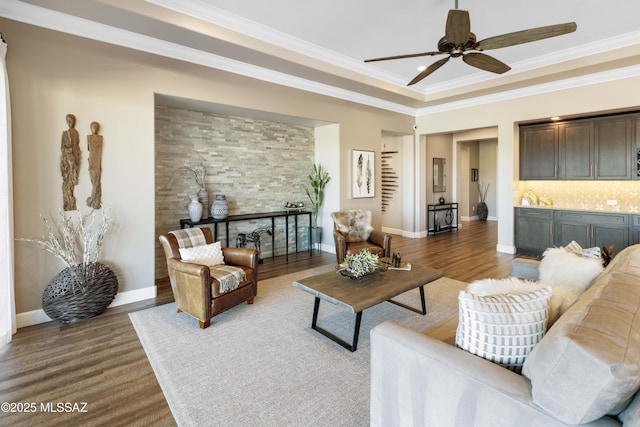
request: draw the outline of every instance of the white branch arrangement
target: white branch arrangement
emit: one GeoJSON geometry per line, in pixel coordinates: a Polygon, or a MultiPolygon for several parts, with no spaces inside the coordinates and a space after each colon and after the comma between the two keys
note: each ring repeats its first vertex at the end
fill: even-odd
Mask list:
{"type": "Polygon", "coordinates": [[[194,181],[200,190],[205,190],[206,178],[206,165],[204,160],[200,154],[196,152],[193,152],[200,158],[199,162],[191,165],[187,165],[179,167],[177,171],[182,172],[184,178],[185,174],[186,175],[191,177],[194,181]]]}
{"type": "Polygon", "coordinates": [[[43,235],[42,239],[26,239],[22,238],[17,240],[33,243],[57,257],[68,267],[73,267],[81,264],[85,265],[98,261],[104,238],[111,224],[111,218],[103,211],[101,224],[94,226],[96,216],[94,211],[86,215],[79,214],[76,220],[71,216],[67,216],[63,210],[59,209],[60,221],[52,222],[41,216],[48,233],[46,239],[43,235]]]}
{"type": "Polygon", "coordinates": [[[486,197],[489,187],[490,184],[488,182],[486,185],[481,183],[481,181],[478,181],[477,185],[478,187],[480,202],[484,203],[486,201],[486,197]]]}

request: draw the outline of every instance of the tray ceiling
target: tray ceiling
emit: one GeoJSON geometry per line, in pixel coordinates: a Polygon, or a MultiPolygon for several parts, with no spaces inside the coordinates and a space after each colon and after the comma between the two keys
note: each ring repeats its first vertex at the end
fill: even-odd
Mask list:
{"type": "Polygon", "coordinates": [[[417,67],[428,65],[444,56],[415,58],[364,64],[366,58],[437,50],[437,42],[443,36],[448,10],[455,8],[455,0],[325,0],[321,2],[304,2],[297,0],[2,0],[0,16],[129,47],[321,93],[410,114],[448,104],[521,90],[541,85],[580,84],[603,78],[620,78],[637,72],[640,61],[640,2],[625,0],[577,0],[521,2],[510,0],[458,0],[458,8],[470,11],[471,29],[479,40],[514,31],[572,21],[577,23],[577,32],[558,37],[485,52],[513,67],[511,71],[498,75],[470,67],[459,58],[454,59],[415,86],[405,86],[418,72],[417,67]]]}

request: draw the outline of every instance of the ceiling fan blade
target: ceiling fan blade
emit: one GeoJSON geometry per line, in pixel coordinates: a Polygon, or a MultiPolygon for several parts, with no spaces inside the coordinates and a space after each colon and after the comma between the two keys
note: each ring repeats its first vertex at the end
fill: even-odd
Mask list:
{"type": "Polygon", "coordinates": [[[573,32],[578,28],[575,22],[566,23],[540,27],[509,33],[489,38],[482,40],[476,45],[475,49],[481,50],[496,49],[535,41],[566,34],[573,32]]]}
{"type": "Polygon", "coordinates": [[[427,52],[411,54],[400,55],[385,57],[376,58],[364,60],[365,63],[371,62],[391,60],[399,59],[410,58],[425,56],[432,56],[447,53],[445,52],[434,51],[436,52],[427,52]]]}
{"type": "Polygon", "coordinates": [[[463,45],[468,41],[470,33],[470,19],[468,11],[455,9],[449,11],[446,24],[445,35],[446,40],[455,46],[463,45]]]}
{"type": "Polygon", "coordinates": [[[477,68],[494,73],[501,74],[510,70],[511,68],[507,65],[500,61],[488,55],[482,53],[472,52],[463,55],[463,61],[468,64],[477,68]]]}
{"type": "Polygon", "coordinates": [[[432,64],[415,77],[407,86],[410,86],[417,83],[435,71],[446,63],[451,57],[447,57],[442,59],[441,59],[432,64]]]}

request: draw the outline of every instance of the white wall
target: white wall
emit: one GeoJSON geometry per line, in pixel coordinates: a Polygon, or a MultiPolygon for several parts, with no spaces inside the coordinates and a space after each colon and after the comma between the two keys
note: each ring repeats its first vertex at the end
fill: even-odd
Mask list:
{"type": "Polygon", "coordinates": [[[340,210],[340,191],[341,185],[339,148],[340,144],[340,126],[336,124],[315,127],[315,162],[320,163],[325,171],[328,172],[331,179],[325,188],[325,196],[323,205],[319,214],[319,226],[323,227],[323,232],[321,250],[335,253],[335,245],[333,239],[333,223],[330,214],[335,211],[340,210]]]}
{"type": "Polygon", "coordinates": [[[489,186],[487,192],[485,203],[487,204],[488,212],[488,220],[497,220],[497,181],[498,173],[497,156],[498,140],[479,141],[479,181],[481,184],[489,186]]]}

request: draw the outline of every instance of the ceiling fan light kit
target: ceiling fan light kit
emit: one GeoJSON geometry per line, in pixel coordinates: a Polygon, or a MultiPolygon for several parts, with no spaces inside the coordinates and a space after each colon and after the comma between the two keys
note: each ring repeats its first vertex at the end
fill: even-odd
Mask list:
{"type": "Polygon", "coordinates": [[[463,10],[458,10],[456,0],[456,9],[449,10],[445,30],[445,36],[438,41],[438,51],[399,55],[368,59],[363,62],[372,62],[447,54],[448,56],[433,63],[420,72],[407,86],[414,85],[444,65],[451,58],[462,57],[463,61],[467,64],[480,69],[498,74],[503,74],[511,69],[508,65],[488,55],[480,52],[485,50],[502,48],[532,42],[573,32],[578,28],[575,22],[552,25],[528,29],[491,37],[477,42],[475,34],[471,31],[469,11],[463,10]]]}

